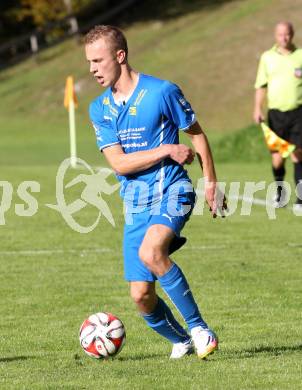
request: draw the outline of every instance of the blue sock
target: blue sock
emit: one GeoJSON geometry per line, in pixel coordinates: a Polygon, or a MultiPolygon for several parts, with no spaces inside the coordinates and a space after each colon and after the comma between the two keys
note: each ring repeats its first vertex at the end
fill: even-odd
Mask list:
{"type": "Polygon", "coordinates": [[[167,273],[160,277],[158,277],[158,281],[160,282],[161,286],[178,310],[187,324],[189,329],[190,330],[196,326],[200,326],[205,329],[209,327],[202,318],[189,286],[187,281],[184,275],[179,267],[175,264],[174,262],[172,266],[167,273]]]}
{"type": "Polygon", "coordinates": [[[189,341],[190,337],[187,333],[176,320],[173,315],[170,309],[162,299],[158,297],[158,302],[153,313],[147,314],[142,314],[149,327],[173,343],[183,343],[189,341]]]}

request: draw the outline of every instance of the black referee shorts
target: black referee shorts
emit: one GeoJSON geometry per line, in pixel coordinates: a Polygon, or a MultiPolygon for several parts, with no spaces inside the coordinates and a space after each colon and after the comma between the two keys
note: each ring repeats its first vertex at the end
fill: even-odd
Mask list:
{"type": "Polygon", "coordinates": [[[278,136],[291,143],[296,145],[298,148],[302,148],[302,106],[297,107],[299,108],[289,111],[283,112],[276,109],[272,109],[268,111],[268,122],[269,126],[278,136]]]}

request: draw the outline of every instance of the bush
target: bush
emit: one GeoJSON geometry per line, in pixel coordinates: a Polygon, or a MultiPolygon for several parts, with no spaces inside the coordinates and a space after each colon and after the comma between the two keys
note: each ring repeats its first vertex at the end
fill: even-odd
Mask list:
{"type": "Polygon", "coordinates": [[[268,159],[269,155],[260,126],[252,125],[235,132],[231,133],[225,135],[217,141],[212,143],[212,147],[215,160],[219,162],[236,161],[258,161],[268,159]]]}

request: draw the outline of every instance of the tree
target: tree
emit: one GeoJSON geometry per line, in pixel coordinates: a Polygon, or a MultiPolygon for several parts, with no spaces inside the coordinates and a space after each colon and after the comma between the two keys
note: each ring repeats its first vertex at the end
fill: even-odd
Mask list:
{"type": "Polygon", "coordinates": [[[13,8],[10,12],[10,17],[15,19],[20,22],[23,22],[29,19],[36,28],[42,27],[51,22],[53,22],[61,19],[72,13],[76,13],[89,4],[93,2],[92,0],[19,0],[19,6],[13,8]]]}
{"type": "Polygon", "coordinates": [[[19,21],[22,21],[28,18],[30,18],[36,27],[44,27],[47,23],[61,19],[67,14],[66,8],[64,2],[61,0],[21,0],[21,8],[16,16],[19,21]]]}

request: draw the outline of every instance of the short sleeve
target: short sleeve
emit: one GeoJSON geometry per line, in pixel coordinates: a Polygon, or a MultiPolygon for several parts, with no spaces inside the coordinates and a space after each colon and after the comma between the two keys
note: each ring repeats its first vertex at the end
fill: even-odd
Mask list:
{"type": "Polygon", "coordinates": [[[99,149],[101,151],[107,147],[114,146],[112,145],[121,144],[119,139],[112,123],[112,118],[108,116],[108,117],[105,116],[102,107],[96,99],[90,104],[89,111],[90,119],[94,128],[96,136],[96,142],[99,149]]]}
{"type": "Polygon", "coordinates": [[[166,82],[165,86],[162,92],[162,103],[161,105],[163,114],[176,125],[179,130],[186,130],[196,122],[195,114],[190,104],[186,99],[178,86],[170,82],[166,82]]]}
{"type": "Polygon", "coordinates": [[[265,56],[263,53],[262,55],[259,62],[258,68],[255,85],[254,85],[256,90],[257,89],[262,88],[267,86],[268,80],[266,67],[265,56]]]}

